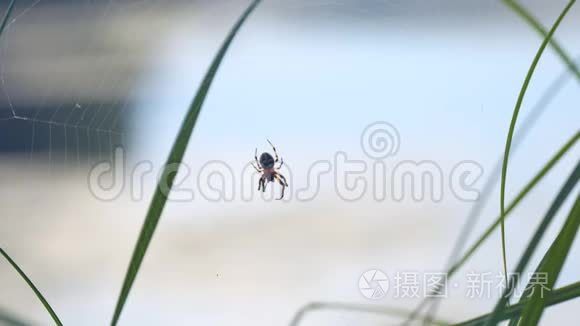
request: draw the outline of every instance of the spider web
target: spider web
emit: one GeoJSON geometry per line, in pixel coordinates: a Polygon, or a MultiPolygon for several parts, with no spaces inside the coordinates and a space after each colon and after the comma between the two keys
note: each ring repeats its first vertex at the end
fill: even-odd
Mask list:
{"type": "MultiPolygon", "coordinates": [[[[89,1],[18,0],[0,40],[0,151],[28,155],[30,162],[48,164],[49,168],[57,166],[85,166],[106,159],[110,159],[115,147],[126,145],[129,140],[127,132],[127,121],[133,109],[134,90],[140,75],[131,67],[125,70],[123,65],[132,60],[130,48],[123,48],[117,44],[110,46],[104,43],[112,38],[98,34],[101,30],[110,33],[112,29],[107,26],[129,11],[150,10],[146,5],[152,1],[89,1]]],[[[7,4],[0,5],[0,17],[6,12],[7,4]]]]}

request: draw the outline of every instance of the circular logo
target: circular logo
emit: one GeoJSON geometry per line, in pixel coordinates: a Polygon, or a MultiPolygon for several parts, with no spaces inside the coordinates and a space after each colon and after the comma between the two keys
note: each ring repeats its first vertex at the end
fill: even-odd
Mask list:
{"type": "Polygon", "coordinates": [[[367,126],[361,136],[361,146],[363,151],[369,158],[376,159],[383,159],[397,154],[400,144],[400,137],[397,129],[389,123],[380,121],[382,122],[376,122],[367,126]]]}
{"type": "Polygon", "coordinates": [[[361,276],[359,280],[359,288],[361,293],[365,298],[373,300],[377,300],[383,298],[386,294],[388,290],[389,286],[389,282],[388,278],[386,274],[380,270],[373,269],[367,271],[363,274],[361,276]]]}

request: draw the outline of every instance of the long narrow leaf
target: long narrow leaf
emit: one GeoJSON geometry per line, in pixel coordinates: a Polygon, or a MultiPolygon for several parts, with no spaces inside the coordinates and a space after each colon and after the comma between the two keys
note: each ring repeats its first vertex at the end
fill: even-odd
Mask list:
{"type": "MultiPolygon", "coordinates": [[[[517,14],[525,20],[538,34],[544,38],[548,35],[548,32],[536,18],[515,0],[503,0],[504,3],[517,14]]],[[[580,82],[580,71],[578,67],[572,59],[560,45],[558,41],[553,37],[549,43],[556,53],[566,65],[570,71],[572,71],[576,77],[577,81],[580,82]]]]}
{"type": "Polygon", "coordinates": [[[546,47],[561,22],[575,2],[575,0],[571,0],[561,13],[544,39],[531,64],[521,89],[515,106],[510,124],[504,152],[504,159],[502,167],[502,174],[500,188],[500,199],[501,233],[502,253],[504,274],[507,285],[508,282],[506,248],[505,233],[505,190],[507,174],[507,168],[509,159],[510,149],[517,119],[526,92],[536,67],[546,47]]]}
{"type": "MultiPolygon", "coordinates": [[[[503,156],[500,156],[497,160],[490,172],[488,178],[482,187],[479,199],[474,203],[466,217],[458,237],[447,260],[445,269],[449,268],[454,264],[464,248],[480,216],[483,209],[491,197],[492,191],[500,177],[503,160],[503,156]]],[[[565,69],[558,77],[554,79],[530,111],[515,134],[512,146],[512,152],[516,151],[527,136],[540,117],[568,80],[570,76],[568,69],[565,69]]],[[[431,301],[432,303],[424,319],[428,323],[429,319],[436,315],[439,306],[440,296],[435,295],[424,298],[414,310],[408,321],[409,323],[416,318],[418,313],[431,301]]],[[[580,61],[580,57],[575,59],[575,62],[580,61]]]]}
{"type": "MultiPolygon", "coordinates": [[[[496,179],[496,174],[499,175],[502,164],[502,159],[500,159],[498,164],[495,165],[490,177],[482,189],[482,195],[477,203],[473,205],[463,226],[460,235],[455,244],[446,266],[450,266],[455,260],[463,248],[465,243],[479,216],[482,207],[486,204],[496,179]]],[[[536,110],[545,108],[545,105],[539,105],[547,99],[551,99],[556,92],[562,87],[560,85],[567,72],[557,78],[553,85],[559,85],[556,87],[550,86],[537,104],[533,108],[525,122],[522,125],[522,133],[516,132],[516,138],[512,145],[512,152],[514,152],[518,146],[519,141],[524,138],[523,134],[529,130],[528,126],[533,124],[537,118],[536,110]]],[[[537,19],[530,14],[527,10],[516,1],[512,0],[502,0],[505,4],[528,23],[538,34],[544,38],[547,36],[548,32],[540,23],[537,19]]],[[[549,44],[566,65],[568,70],[572,71],[575,76],[577,81],[580,82],[580,72],[576,64],[564,50],[556,39],[552,38],[549,44]]],[[[418,312],[429,302],[430,298],[434,298],[431,306],[425,318],[425,322],[428,322],[436,313],[439,301],[437,296],[433,296],[421,301],[411,316],[409,322],[413,320],[418,312]]],[[[510,326],[515,326],[511,323],[510,326]]]]}
{"type": "MultiPolygon", "coordinates": [[[[556,290],[552,291],[550,296],[546,299],[546,306],[551,306],[580,297],[580,282],[574,283],[556,290]]],[[[501,320],[505,320],[511,318],[516,318],[520,316],[525,305],[530,299],[524,299],[523,301],[506,309],[500,319],[501,320]]],[[[470,320],[455,324],[453,326],[482,326],[489,318],[491,315],[487,314],[470,320]]]]}
{"type": "MultiPolygon", "coordinates": [[[[523,303],[526,299],[531,297],[534,288],[528,283],[529,284],[525,287],[523,292],[520,298],[519,303],[523,303]]],[[[535,271],[533,275],[538,275],[539,272],[545,268],[546,263],[549,256],[547,253],[541,260],[537,267],[536,267],[535,271]]],[[[519,315],[518,318],[514,318],[510,320],[509,326],[515,326],[518,324],[519,320],[519,315]]],[[[553,242],[548,251],[548,253],[549,253],[555,245],[553,242]]]]}
{"type": "Polygon", "coordinates": [[[9,255],[0,247],[0,255],[2,255],[17,272],[33,291],[37,297],[41,302],[52,318],[57,325],[63,325],[57,315],[48,302],[42,294],[34,284],[23,271],[9,255]]]}
{"type": "Polygon", "coordinates": [[[521,275],[539,244],[543,236],[560,208],[566,199],[572,192],[580,178],[580,160],[569,177],[551,205],[529,242],[514,272],[510,278],[510,281],[497,304],[491,317],[491,323],[496,323],[500,320],[497,319],[503,312],[510,298],[517,281],[517,275],[521,275]]]}
{"type": "MultiPolygon", "coordinates": [[[[502,318],[496,319],[499,321],[506,319],[505,317],[512,318],[509,325],[517,325],[519,321],[520,316],[523,316],[523,313],[511,314],[510,312],[517,307],[520,313],[526,305],[531,302],[531,298],[534,292],[540,292],[537,288],[528,284],[518,304],[507,308],[505,310],[502,314],[502,318]]],[[[558,290],[549,292],[549,296],[545,298],[545,306],[548,306],[575,298],[580,296],[580,282],[579,282],[558,290]]],[[[545,270],[551,256],[559,249],[560,251],[558,238],[552,244],[542,259],[535,271],[535,275],[545,270]]],[[[458,325],[480,325],[489,320],[492,314],[488,314],[458,325]]],[[[566,222],[564,228],[568,227],[566,222]]],[[[578,198],[575,204],[575,206],[578,202],[578,198]]],[[[543,286],[547,284],[542,284],[543,286]]]]}
{"type": "MultiPolygon", "coordinates": [[[[411,312],[404,309],[393,307],[385,307],[384,305],[370,304],[358,304],[334,302],[312,302],[302,307],[295,315],[290,323],[290,326],[298,326],[304,318],[305,315],[310,312],[322,310],[330,310],[334,311],[338,310],[367,313],[380,314],[395,317],[408,317],[411,312]]],[[[451,323],[439,320],[435,320],[430,324],[445,326],[451,323]]]]}
{"type": "MultiPolygon", "coordinates": [[[[7,253],[0,247],[0,253],[18,273],[33,291],[37,297],[41,302],[45,308],[49,313],[57,325],[62,325],[57,315],[44,297],[31,280],[27,276],[23,271],[7,253]]],[[[0,24],[0,38],[4,31],[15,5],[16,0],[11,0],[0,24]]],[[[2,314],[0,317],[0,322],[4,322],[8,324],[16,325],[20,325],[25,323],[21,323],[15,319],[2,314]]]]}
{"type": "MultiPolygon", "coordinates": [[[[488,178],[482,187],[480,197],[471,207],[466,217],[458,237],[455,242],[445,265],[446,271],[454,264],[464,248],[480,216],[483,209],[491,197],[492,191],[500,177],[503,160],[503,156],[500,156],[497,160],[490,172],[488,178]]],[[[516,132],[512,146],[512,152],[516,151],[540,117],[568,80],[570,76],[567,68],[560,75],[553,80],[532,108],[516,132]]],[[[405,324],[408,324],[417,318],[418,313],[430,302],[432,303],[428,311],[425,315],[424,321],[428,323],[431,318],[436,315],[439,306],[440,296],[434,295],[423,299],[416,307],[405,324]]],[[[576,57],[575,62],[580,61],[580,57],[576,57]]],[[[580,78],[576,80],[580,82],[580,78]]]]}
{"type": "Polygon", "coordinates": [[[13,10],[16,0],[11,0],[6,11],[2,21],[0,24],[0,37],[4,31],[5,27],[6,27],[10,16],[13,10]]]}
{"type": "Polygon", "coordinates": [[[247,18],[260,2],[260,0],[254,0],[240,17],[232,28],[212,62],[190,106],[171,150],[159,182],[157,186],[138,239],[130,263],[115,310],[111,325],[116,325],[135,279],[162,213],[168,196],[167,189],[171,189],[177,172],[172,169],[181,163],[201,109],[215,75],[233,39],[247,18]]]}
{"type": "MultiPolygon", "coordinates": [[[[507,218],[508,214],[512,211],[527,194],[547,173],[564,155],[569,150],[570,150],[580,137],[580,132],[576,132],[573,136],[556,154],[523,189],[506,209],[505,211],[506,215],[503,217],[507,218]]],[[[502,219],[502,216],[498,216],[494,223],[487,228],[486,230],[449,271],[449,274],[453,275],[471,256],[492,233],[499,226],[502,219]]]]}
{"type": "MultiPolygon", "coordinates": [[[[520,303],[524,302],[527,298],[530,298],[534,289],[533,286],[532,288],[528,282],[528,285],[525,287],[519,302],[520,303]]],[[[550,255],[546,254],[541,260],[537,267],[536,267],[535,271],[533,275],[538,275],[539,272],[545,268],[546,263],[549,256],[550,255]]],[[[510,326],[514,326],[518,324],[519,320],[519,316],[516,317],[518,318],[515,318],[511,319],[509,324],[510,326]]],[[[548,251],[547,253],[548,253],[553,250],[555,250],[551,248],[555,247],[555,245],[553,242],[548,251]]]]}
{"type": "MultiPolygon", "coordinates": [[[[556,243],[553,242],[547,252],[541,260],[535,270],[534,275],[539,275],[537,274],[541,272],[540,271],[544,270],[549,257],[549,253],[554,250],[555,246],[556,248],[556,243]]],[[[527,299],[531,297],[533,292],[534,288],[530,283],[528,283],[523,292],[519,302],[520,303],[524,302],[527,299]]],[[[518,324],[519,320],[519,315],[518,318],[515,318],[511,319],[509,324],[510,326],[514,326],[518,324]]]]}
{"type": "MultiPolygon", "coordinates": [[[[580,138],[580,132],[576,132],[541,169],[526,185],[518,194],[508,206],[506,210],[506,219],[510,213],[523,199],[543,178],[555,165],[576,143],[580,138]]],[[[493,232],[498,227],[500,223],[501,216],[499,216],[484,232],[453,266],[447,270],[447,281],[461,268],[493,232]]],[[[413,316],[416,316],[421,309],[419,309],[428,302],[429,298],[424,298],[419,305],[413,312],[413,316]]],[[[444,283],[440,283],[432,293],[435,294],[439,292],[438,288],[444,287],[444,283]]],[[[409,318],[404,324],[408,324],[413,319],[409,318]]]]}
{"type": "Polygon", "coordinates": [[[521,325],[537,325],[545,309],[547,298],[549,298],[567,257],[578,232],[580,225],[580,194],[576,200],[571,212],[554,243],[554,246],[548,251],[544,267],[538,272],[543,273],[547,276],[547,280],[546,284],[534,284],[535,290],[531,293],[532,297],[525,306],[522,315],[521,325]]]}

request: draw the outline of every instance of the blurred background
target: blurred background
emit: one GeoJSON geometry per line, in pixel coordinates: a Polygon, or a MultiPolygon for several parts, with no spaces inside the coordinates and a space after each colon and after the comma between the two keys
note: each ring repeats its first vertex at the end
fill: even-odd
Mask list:
{"type": "MultiPolygon", "coordinates": [[[[191,173],[181,173],[182,187],[191,189],[193,199],[169,202],[121,318],[123,325],[191,324],[214,325],[286,325],[303,305],[313,301],[352,302],[412,309],[421,298],[400,298],[395,292],[396,274],[441,272],[472,203],[461,200],[445,184],[440,201],[387,198],[375,201],[370,194],[355,202],[340,199],[332,172],[319,178],[320,192],[309,201],[298,200],[295,193],[308,184],[310,166],[321,159],[333,164],[337,151],[368,165],[362,176],[371,176],[373,160],[360,146],[364,128],[380,120],[390,123],[399,135],[398,151],[384,161],[389,169],[401,162],[434,161],[446,178],[459,161],[475,161],[484,171],[474,188],[481,188],[503,150],[516,97],[541,39],[524,21],[499,1],[318,0],[312,1],[264,1],[242,27],[224,60],[208,95],[184,160],[191,173]],[[241,181],[255,150],[270,151],[266,138],[272,140],[283,157],[291,180],[284,202],[257,195],[243,199],[241,192],[256,186],[241,181]],[[232,169],[234,194],[228,201],[209,201],[203,194],[219,188],[220,180],[198,181],[205,165],[218,160],[232,169]],[[383,298],[370,301],[359,290],[359,277],[370,269],[380,269],[389,277],[391,288],[383,298]]],[[[215,52],[248,1],[60,0],[19,0],[0,42],[0,244],[31,277],[67,325],[102,325],[109,322],[162,163],[166,158],[183,117],[215,52]],[[142,162],[150,162],[154,171],[143,178],[143,191],[137,200],[128,185],[113,200],[103,201],[90,190],[89,172],[95,164],[114,160],[113,152],[118,145],[125,150],[128,170],[142,162]]],[[[549,47],[541,58],[522,108],[520,122],[558,77],[561,88],[510,161],[506,196],[511,199],[576,130],[580,120],[578,84],[559,59],[549,47]]],[[[524,201],[507,223],[508,263],[513,268],[531,234],[579,157],[580,151],[575,147],[524,201]]],[[[498,274],[502,270],[499,230],[453,280],[439,317],[457,322],[489,311],[498,297],[467,298],[469,272],[498,274]]],[[[32,292],[5,261],[0,260],[0,310],[36,325],[51,324],[51,320],[32,292]]],[[[384,316],[343,311],[321,311],[306,315],[301,325],[382,325],[398,321],[384,316]]],[[[572,58],[579,54],[580,9],[574,6],[555,35],[572,58]]],[[[521,1],[546,26],[550,27],[568,1],[521,1]]],[[[548,309],[541,322],[547,325],[570,323],[578,306],[577,299],[548,309]]],[[[478,236],[499,214],[499,192],[495,188],[473,235],[478,236]]],[[[576,243],[558,285],[574,282],[580,274],[580,245],[576,243]]],[[[567,201],[540,247],[545,251],[572,205],[567,201]]],[[[8,1],[0,2],[0,16],[7,10],[8,1]]],[[[530,266],[535,267],[542,255],[538,252],[530,266]]],[[[269,184],[267,189],[279,195],[279,188],[269,184]]]]}

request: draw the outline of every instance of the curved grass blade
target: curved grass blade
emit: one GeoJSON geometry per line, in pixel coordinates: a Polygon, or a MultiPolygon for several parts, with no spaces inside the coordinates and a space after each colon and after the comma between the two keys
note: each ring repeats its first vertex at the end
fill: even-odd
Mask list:
{"type": "Polygon", "coordinates": [[[572,192],[580,178],[580,160],[556,197],[528,244],[514,272],[510,278],[510,281],[503,293],[500,299],[496,305],[490,319],[490,323],[495,325],[499,320],[499,316],[503,313],[516,285],[517,281],[517,275],[521,275],[539,244],[539,243],[556,214],[566,199],[572,192]]]}
{"type": "MultiPolygon", "coordinates": [[[[506,208],[506,213],[505,217],[507,218],[511,212],[523,199],[543,178],[555,165],[576,143],[580,138],[580,131],[577,131],[558,151],[526,185],[506,208]]],[[[447,270],[447,281],[459,270],[483,243],[493,232],[500,224],[501,216],[499,216],[484,232],[453,266],[447,270]]],[[[426,298],[425,297],[411,315],[416,316],[419,312],[429,301],[431,295],[426,298]]],[[[440,283],[430,294],[437,294],[444,285],[446,283],[440,283]]],[[[409,323],[414,319],[410,318],[403,324],[409,323]]]]}
{"type": "Polygon", "coordinates": [[[230,31],[212,62],[190,106],[181,126],[171,150],[159,182],[158,183],[133,253],[130,263],[115,310],[111,324],[116,325],[149,245],[161,215],[167,199],[168,193],[167,189],[171,190],[177,171],[173,168],[180,165],[197,120],[197,119],[214,77],[233,39],[247,18],[257,6],[261,0],[254,0],[247,8],[237,21],[230,31]]]}
{"type": "MultiPolygon", "coordinates": [[[[37,297],[41,302],[50,315],[53,320],[57,325],[62,326],[62,323],[58,317],[56,313],[38,289],[19,266],[16,263],[1,247],[0,249],[0,253],[18,273],[33,291],[37,297]]],[[[5,14],[0,25],[0,38],[7,25],[8,21],[15,6],[16,0],[12,0],[9,4],[5,14]]],[[[28,325],[10,316],[4,314],[0,314],[0,322],[4,323],[8,325],[28,325]]]]}
{"type": "Polygon", "coordinates": [[[500,224],[503,218],[507,218],[508,215],[527,194],[547,173],[563,156],[569,150],[570,150],[580,137],[580,132],[576,132],[573,136],[539,172],[524,188],[516,197],[508,207],[506,208],[504,216],[499,216],[492,225],[489,226],[486,230],[449,271],[449,275],[453,275],[471,256],[493,232],[500,224]]]}
{"type": "MultiPolygon", "coordinates": [[[[511,317],[510,325],[518,324],[519,317],[524,316],[523,309],[531,302],[531,298],[534,292],[540,293],[536,287],[531,287],[529,283],[522,296],[520,302],[516,305],[506,308],[498,321],[504,320],[511,317]],[[516,314],[510,313],[517,307],[518,313],[516,314]]],[[[545,306],[567,301],[580,296],[580,281],[569,286],[553,291],[548,291],[549,295],[545,299],[545,306]]],[[[560,250],[558,236],[556,240],[552,244],[540,263],[535,273],[538,273],[545,270],[550,257],[554,255],[556,251],[560,250]]],[[[492,314],[488,314],[463,323],[457,325],[481,325],[489,320],[492,314]]],[[[568,228],[569,231],[574,231],[568,227],[568,218],[563,229],[568,228]]],[[[576,200],[575,207],[578,203],[578,197],[576,200]]],[[[576,212],[576,214],[580,214],[580,212],[576,212]]]]}
{"type": "Polygon", "coordinates": [[[553,247],[546,254],[547,258],[544,265],[540,270],[540,273],[544,273],[547,277],[547,284],[534,284],[535,291],[532,292],[530,300],[524,307],[522,314],[521,325],[537,325],[545,309],[547,298],[549,298],[567,257],[580,227],[580,196],[579,194],[570,214],[556,239],[553,243],[553,247]]]}
{"type": "MultiPolygon", "coordinates": [[[[546,306],[551,306],[580,297],[580,282],[574,283],[556,290],[552,291],[550,296],[546,299],[546,306]]],[[[526,303],[529,302],[529,299],[524,299],[518,304],[508,307],[501,316],[500,321],[512,318],[517,318],[522,315],[522,311],[526,303]]],[[[470,320],[455,324],[453,326],[482,326],[488,319],[491,315],[487,314],[470,320]]]]}
{"type": "MultiPolygon", "coordinates": [[[[468,213],[462,228],[445,265],[445,269],[449,269],[459,256],[464,248],[471,233],[481,214],[483,208],[488,202],[493,189],[499,179],[503,160],[503,156],[499,156],[490,173],[488,178],[482,188],[480,197],[473,205],[468,213]]],[[[512,146],[512,152],[516,151],[540,117],[568,80],[570,76],[566,68],[548,87],[530,111],[516,132],[512,146]]],[[[428,323],[431,318],[436,315],[440,301],[440,296],[434,295],[426,298],[416,307],[407,322],[409,323],[417,317],[417,313],[420,311],[431,301],[432,303],[425,317],[424,321],[428,323]]],[[[575,61],[580,61],[580,56],[575,61]]]]}
{"type": "MultiPolygon", "coordinates": [[[[392,307],[386,307],[382,305],[362,304],[357,304],[333,302],[312,302],[300,308],[291,321],[290,326],[298,326],[304,318],[307,313],[318,310],[339,310],[378,314],[386,315],[396,317],[409,317],[410,311],[404,309],[392,307]]],[[[444,326],[451,324],[448,322],[439,320],[435,320],[430,324],[444,326]]]]}
{"type": "MultiPolygon", "coordinates": [[[[568,70],[572,71],[579,83],[580,81],[580,72],[575,62],[579,60],[572,61],[568,55],[559,44],[556,39],[552,38],[550,44],[566,65],[568,69],[563,72],[548,88],[533,108],[517,133],[512,145],[512,152],[516,150],[520,142],[525,136],[538,117],[543,111],[562,85],[567,76],[568,70]]],[[[451,266],[459,255],[465,244],[480,214],[482,209],[485,205],[501,171],[503,157],[498,160],[492,171],[491,176],[483,186],[480,198],[472,207],[461,230],[460,235],[453,247],[452,252],[445,266],[451,266]]],[[[542,25],[522,6],[514,0],[503,0],[503,2],[533,27],[535,31],[544,38],[548,33],[542,25]]],[[[424,321],[428,323],[429,319],[436,314],[439,301],[437,296],[430,296],[421,301],[421,302],[412,313],[407,323],[411,322],[416,318],[418,313],[426,306],[429,301],[433,301],[424,321]]]]}
{"type": "Polygon", "coordinates": [[[0,36],[1,36],[8,22],[10,16],[13,10],[16,0],[11,0],[11,1],[8,6],[8,7],[4,16],[1,24],[0,25],[0,36]]]}
{"type": "Polygon", "coordinates": [[[34,284],[23,271],[7,253],[0,247],[0,253],[18,273],[21,277],[28,285],[33,291],[37,297],[41,302],[52,318],[57,325],[62,326],[61,322],[57,315],[48,302],[34,284]]]}
{"type": "MultiPolygon", "coordinates": [[[[545,269],[546,264],[549,256],[549,252],[553,251],[555,246],[555,245],[554,241],[550,247],[549,247],[548,251],[544,256],[540,262],[535,270],[535,274],[537,275],[539,274],[541,270],[545,269]]],[[[535,287],[532,287],[530,283],[528,283],[523,292],[519,302],[520,303],[524,302],[526,299],[530,298],[533,292],[534,288],[535,287]]],[[[519,315],[518,318],[515,318],[511,319],[509,325],[512,326],[518,325],[519,319],[519,315]]]]}
{"type": "MultiPolygon", "coordinates": [[[[491,176],[484,186],[482,191],[482,195],[479,200],[472,208],[461,231],[458,239],[455,244],[446,266],[450,266],[455,260],[464,246],[471,231],[480,213],[482,207],[487,203],[488,195],[493,187],[502,164],[502,158],[493,168],[491,176]]],[[[522,6],[517,1],[511,0],[503,0],[504,3],[527,22],[540,36],[545,37],[548,33],[538,20],[534,17],[522,6]]],[[[517,136],[512,145],[512,153],[517,147],[517,143],[523,138],[523,132],[529,131],[528,124],[531,126],[536,119],[535,111],[540,107],[540,103],[552,98],[552,94],[559,90],[560,86],[556,87],[550,86],[541,99],[534,107],[526,120],[522,125],[522,135],[518,131],[517,136]]],[[[557,40],[553,38],[549,43],[568,68],[575,76],[578,82],[580,82],[580,72],[575,62],[571,60],[569,56],[559,44],[557,40]]],[[[438,308],[438,297],[435,296],[425,320],[427,323],[430,317],[435,315],[438,308]]],[[[427,304],[429,299],[421,302],[412,315],[410,321],[414,319],[417,312],[421,310],[427,304]]],[[[560,80],[566,75],[567,69],[563,75],[557,78],[555,84],[561,84],[560,80]]]]}
{"type": "MultiPolygon", "coordinates": [[[[520,299],[519,303],[521,303],[525,301],[525,299],[531,297],[533,287],[531,287],[529,283],[528,284],[525,288],[520,299]]],[[[535,271],[536,276],[541,270],[545,268],[546,261],[547,261],[548,256],[546,253],[538,265],[535,271]]],[[[519,318],[512,318],[514,319],[510,320],[509,326],[514,326],[518,324],[519,318]]],[[[554,243],[553,242],[548,251],[553,250],[554,243]]]]}
{"type": "MultiPolygon", "coordinates": [[[[528,23],[540,36],[545,37],[548,35],[548,32],[537,19],[515,0],[503,0],[503,3],[507,5],[511,9],[528,23]]],[[[573,72],[579,82],[580,82],[580,71],[575,63],[560,45],[556,39],[552,38],[550,42],[550,45],[561,59],[565,63],[569,70],[573,72]]]]}
{"type": "Polygon", "coordinates": [[[510,124],[505,147],[500,187],[500,212],[502,252],[503,266],[506,285],[508,282],[506,249],[505,232],[505,189],[507,174],[507,167],[509,159],[510,149],[517,119],[523,100],[532,76],[539,61],[548,43],[563,19],[575,2],[577,0],[571,0],[561,13],[544,39],[531,64],[521,89],[515,106],[510,124]]]}
{"type": "MultiPolygon", "coordinates": [[[[524,290],[522,294],[518,303],[523,303],[527,300],[526,299],[530,298],[533,292],[531,292],[535,289],[528,283],[524,289],[524,290]]],[[[538,265],[534,273],[536,276],[542,270],[544,269],[549,255],[547,253],[542,259],[538,265]]],[[[519,316],[515,316],[517,317],[511,319],[508,325],[513,326],[518,325],[519,321],[519,316]]],[[[554,246],[553,242],[548,251],[548,253],[551,251],[554,246]]]]}

